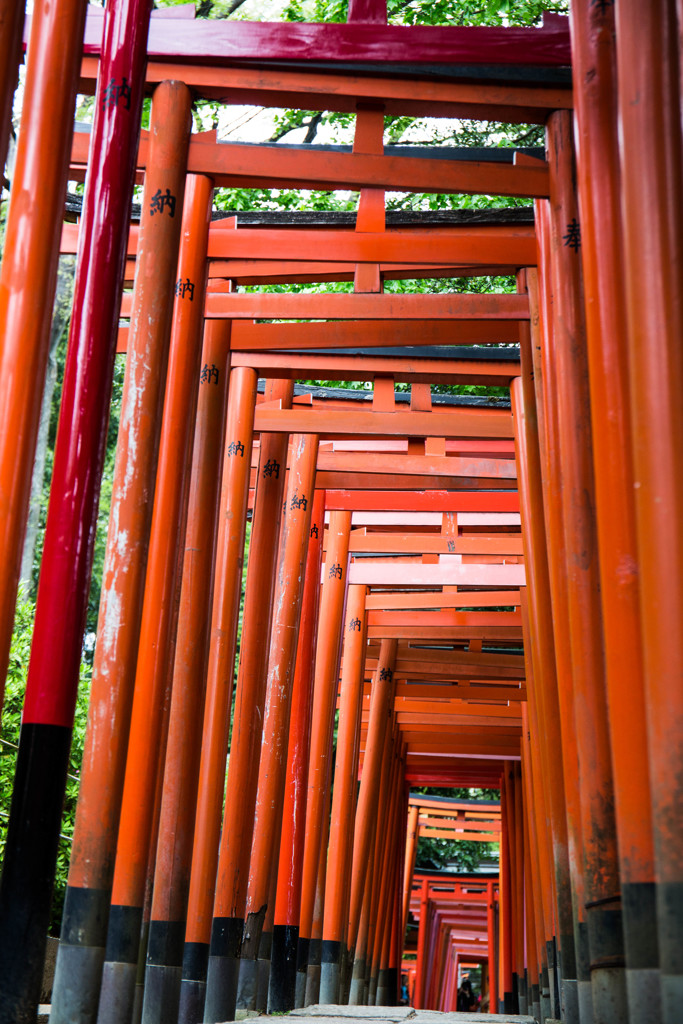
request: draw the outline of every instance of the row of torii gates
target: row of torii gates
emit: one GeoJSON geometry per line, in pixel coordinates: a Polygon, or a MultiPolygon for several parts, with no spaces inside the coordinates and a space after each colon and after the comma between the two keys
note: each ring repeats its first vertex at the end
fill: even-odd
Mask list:
{"type": "MultiPolygon", "coordinates": [[[[259,1003],[268,961],[272,1010],[308,999],[394,1002],[407,909],[402,898],[409,786],[502,786],[500,914],[491,1006],[574,1022],[679,1022],[683,1003],[683,540],[683,284],[679,24],[673,0],[574,0],[569,20],[548,16],[542,28],[389,27],[381,1],[351,0],[348,24],[216,22],[150,15],[150,0],[111,0],[104,16],[77,0],[34,6],[0,281],[0,677],[5,675],[28,504],[58,255],[78,250],[75,295],[13,800],[0,891],[0,1022],[35,1020],[59,835],[115,351],[128,352],[86,745],[51,1021],[224,1021],[259,1003]],[[189,129],[196,97],[235,103],[355,113],[354,149],[225,144],[189,129]],[[382,149],[386,113],[547,125],[547,155],[532,152],[382,149]],[[360,190],[358,217],[211,217],[216,185],[360,190]],[[534,209],[385,216],[385,190],[533,197],[534,209]],[[385,280],[514,275],[517,293],[391,293],[385,280]],[[353,294],[236,291],[242,284],[353,280],[353,294]],[[431,395],[431,384],[509,384],[512,403],[431,395]],[[65,186],[88,171],[80,223],[63,227],[65,186]],[[96,94],[92,133],[72,132],[75,92],[96,94]],[[372,382],[360,397],[294,385],[309,379],[372,382]],[[243,554],[248,520],[251,528],[239,654],[236,659],[243,554]],[[145,182],[139,228],[129,229],[133,182],[145,182]],[[153,94],[150,134],[140,137],[141,104],[153,94]]],[[[23,32],[21,4],[0,4],[3,160],[23,32]]]]}

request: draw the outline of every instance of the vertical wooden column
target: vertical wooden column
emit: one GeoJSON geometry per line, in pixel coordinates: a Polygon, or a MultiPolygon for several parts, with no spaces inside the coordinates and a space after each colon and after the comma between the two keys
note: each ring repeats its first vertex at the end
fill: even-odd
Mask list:
{"type": "Polygon", "coordinates": [[[180,200],[184,194],[186,157],[190,128],[190,93],[181,83],[162,83],[155,92],[151,117],[151,159],[141,217],[132,312],[97,633],[88,720],[61,937],[52,996],[52,1016],[55,1024],[64,1024],[74,1015],[96,1012],[109,909],[134,684],[162,410],[173,309],[172,294],[177,268],[181,218],[151,214],[149,197],[167,188],[180,200]]]}
{"type": "Polygon", "coordinates": [[[303,862],[299,946],[297,961],[297,971],[306,975],[316,892],[323,826],[323,809],[330,783],[333,728],[338,684],[339,666],[348,570],[348,551],[351,522],[351,513],[346,511],[334,511],[330,513],[316,655],[308,781],[304,855],[303,862]]]}
{"type": "MultiPolygon", "coordinates": [[[[0,564],[4,565],[0,596],[0,708],[6,678],[37,439],[49,346],[50,325],[56,286],[59,245],[71,144],[74,106],[80,69],[86,0],[66,0],[58,5],[38,5],[32,16],[20,127],[0,272],[0,564]]],[[[3,40],[0,57],[3,97],[0,118],[0,173],[4,173],[14,92],[21,53],[21,31],[24,20],[24,5],[16,0],[2,0],[3,40]]],[[[104,68],[109,69],[110,59],[105,55],[104,68]]]]}
{"type": "Polygon", "coordinates": [[[195,1024],[203,1018],[203,1011],[222,810],[240,599],[249,490],[257,380],[256,371],[245,367],[238,367],[231,370],[224,451],[206,691],[186,925],[180,988],[179,1024],[195,1024]]]}
{"type": "MultiPolygon", "coordinates": [[[[679,738],[683,729],[683,551],[681,541],[683,514],[683,409],[680,402],[680,382],[683,377],[683,264],[680,108],[680,7],[671,0],[661,0],[642,7],[629,0],[620,1],[616,11],[619,130],[624,267],[623,291],[627,305],[628,366],[639,567],[640,608],[654,836],[656,902],[663,1020],[671,1024],[679,1017],[683,998],[683,799],[678,781],[683,775],[683,755],[679,738]]],[[[635,920],[643,918],[634,952],[643,970],[654,970],[651,903],[646,875],[629,877],[623,895],[635,920]]],[[[646,846],[643,815],[631,855],[636,866],[646,846]]]]}
{"type": "MultiPolygon", "coordinates": [[[[223,823],[214,902],[206,991],[205,1020],[211,1022],[233,1019],[237,994],[238,960],[243,931],[249,860],[254,824],[254,814],[268,663],[270,627],[285,479],[288,438],[285,434],[262,434],[260,440],[259,463],[247,573],[239,664],[223,823]]],[[[282,400],[284,406],[292,405],[293,381],[277,380],[266,385],[267,400],[282,400]]]]}
{"type": "MultiPolygon", "coordinates": [[[[7,157],[14,95],[18,78],[19,67],[22,60],[22,32],[24,24],[24,6],[12,0],[0,0],[0,174],[4,174],[7,157]]],[[[79,4],[75,7],[79,11],[79,4]]]]}
{"type": "Polygon", "coordinates": [[[240,1001],[248,1011],[256,1009],[256,964],[271,887],[271,875],[276,879],[285,785],[291,699],[304,580],[304,573],[311,520],[318,448],[318,435],[293,435],[277,579],[275,588],[262,741],[246,904],[246,912],[239,971],[240,1001]]]}
{"type": "Polygon", "coordinates": [[[578,745],[585,889],[593,1003],[596,1015],[606,1023],[627,1018],[619,878],[603,646],[592,451],[592,438],[581,267],[577,234],[580,229],[574,185],[571,114],[554,113],[548,124],[548,151],[550,170],[550,240],[554,306],[550,342],[553,347],[560,387],[557,394],[558,434],[563,478],[562,499],[567,560],[566,566],[574,700],[574,714],[578,745]]]}
{"type": "Polygon", "coordinates": [[[489,881],[486,886],[487,890],[487,935],[488,957],[487,965],[489,1000],[489,1012],[496,1012],[497,1002],[497,961],[495,937],[496,930],[495,923],[495,898],[493,888],[493,883],[489,881]]]}
{"type": "MultiPolygon", "coordinates": [[[[531,317],[533,372],[540,445],[548,562],[551,592],[558,703],[561,724],[563,773],[567,819],[567,830],[574,927],[574,945],[576,960],[576,1000],[580,1019],[590,1021],[592,1017],[592,999],[585,901],[585,888],[579,784],[578,739],[574,721],[574,697],[570,646],[566,554],[562,501],[563,483],[558,427],[557,402],[557,373],[549,337],[552,329],[552,287],[549,275],[540,276],[530,269],[527,273],[531,317]]],[[[535,210],[538,226],[539,260],[545,264],[549,259],[548,204],[537,202],[535,210]]]]}
{"type": "Polygon", "coordinates": [[[402,917],[402,935],[405,936],[407,926],[415,863],[417,852],[419,827],[418,823],[419,815],[419,804],[416,803],[408,809],[407,840],[405,858],[403,886],[402,917]]]}
{"type": "Polygon", "coordinates": [[[305,580],[293,688],[287,762],[287,776],[283,811],[273,932],[268,1004],[272,1013],[294,1009],[297,974],[296,970],[303,861],[303,844],[305,833],[306,799],[312,711],[315,652],[317,634],[324,527],[325,492],[316,489],[310,528],[305,580]]]}
{"type": "Polygon", "coordinates": [[[418,934],[416,968],[416,975],[414,989],[414,1005],[418,1008],[424,1008],[424,994],[425,956],[427,921],[428,899],[428,879],[424,877],[421,884],[420,897],[420,913],[418,925],[418,934]]]}
{"type": "Polygon", "coordinates": [[[650,827],[651,805],[638,579],[642,571],[637,550],[628,357],[625,275],[617,123],[617,76],[613,5],[592,5],[585,0],[572,4],[571,18],[573,61],[582,87],[577,92],[575,114],[577,153],[577,179],[581,217],[581,247],[586,297],[586,326],[590,379],[602,608],[619,859],[630,1021],[661,1019],[656,924],[653,833],[650,827]]]}
{"type": "MultiPolygon", "coordinates": [[[[73,310],[30,661],[0,893],[0,1020],[16,1024],[36,1018],[78,680],[101,472],[106,439],[128,221],[140,121],[150,0],[120,0],[107,9],[92,147],[91,173],[86,190],[73,310]],[[130,84],[127,107],[109,100],[104,83],[125,77],[130,84]]],[[[0,671],[4,677],[23,536],[45,365],[47,326],[37,313],[54,293],[58,232],[65,181],[65,165],[53,191],[22,168],[14,186],[18,204],[0,283],[0,318],[8,333],[2,345],[3,398],[0,460],[2,553],[9,583],[0,621],[8,631],[0,646],[0,671]],[[30,187],[50,193],[46,211],[48,233],[37,220],[28,232],[26,206],[30,187]],[[41,276],[35,292],[26,275],[33,270],[41,276]],[[37,256],[33,241],[43,250],[52,249],[51,257],[37,256]]],[[[55,157],[65,159],[78,50],[72,49],[82,30],[82,13],[67,5],[62,26],[57,13],[41,22],[35,40],[47,62],[40,75],[59,71],[42,32],[55,30],[55,45],[66,49],[65,88],[70,102],[64,107],[49,100],[47,109],[60,118],[41,144],[56,147],[39,167],[49,179],[55,157]]],[[[22,160],[31,161],[36,138],[31,134],[22,160]]],[[[28,108],[35,113],[33,102],[48,95],[37,89],[28,108]]],[[[51,89],[63,88],[50,76],[51,89]]]]}
{"type": "Polygon", "coordinates": [[[354,791],[358,776],[358,750],[359,710],[363,697],[364,659],[366,639],[365,586],[351,585],[348,592],[343,651],[343,664],[340,690],[336,761],[332,804],[321,957],[321,975],[320,1002],[334,1004],[339,1002],[341,964],[346,954],[345,941],[348,924],[348,901],[354,830],[352,826],[354,806],[354,791]]]}
{"type": "Polygon", "coordinates": [[[150,919],[142,1018],[145,1024],[166,1021],[177,1016],[194,827],[210,631],[210,610],[213,584],[229,368],[230,322],[206,321],[201,364],[199,393],[187,524],[166,758],[162,786],[159,832],[150,919]]]}
{"type": "MultiPolygon", "coordinates": [[[[521,365],[522,376],[513,381],[511,391],[527,581],[530,644],[527,659],[531,658],[533,670],[527,672],[528,699],[540,726],[535,736],[540,758],[540,782],[545,792],[545,804],[549,812],[548,826],[551,830],[557,922],[558,964],[562,990],[561,1001],[568,1021],[576,1022],[578,1018],[576,970],[572,912],[572,900],[565,792],[562,756],[558,756],[566,743],[567,724],[562,722],[559,705],[550,580],[547,555],[537,407],[534,392],[534,374],[531,333],[524,327],[520,332],[521,365]]],[[[532,316],[538,315],[536,275],[533,271],[532,316]]]]}
{"type": "Polygon", "coordinates": [[[154,798],[158,767],[164,753],[168,720],[163,707],[172,670],[179,580],[183,552],[189,490],[189,466],[193,447],[201,361],[201,339],[206,278],[206,256],[213,189],[212,179],[199,175],[188,176],[178,271],[180,278],[195,284],[194,300],[188,293],[176,295],[154,506],[125,775],[98,1018],[99,1024],[125,1024],[130,1014],[134,992],[146,871],[154,818],[154,798]]]}
{"type": "Polygon", "coordinates": [[[355,940],[358,929],[371,829],[375,820],[380,784],[380,768],[382,761],[387,723],[393,711],[393,696],[395,691],[394,672],[397,644],[395,639],[381,640],[377,670],[373,682],[367,737],[355,825],[349,920],[350,946],[355,949],[355,940]]]}

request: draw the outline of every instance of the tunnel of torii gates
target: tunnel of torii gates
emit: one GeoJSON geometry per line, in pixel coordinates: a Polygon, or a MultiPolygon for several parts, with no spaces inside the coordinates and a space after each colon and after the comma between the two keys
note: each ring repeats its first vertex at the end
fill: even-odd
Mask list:
{"type": "Polygon", "coordinates": [[[683,260],[679,37],[675,0],[575,0],[568,19],[548,15],[540,28],[392,27],[380,2],[352,0],[346,25],[193,21],[191,10],[150,13],[150,0],[111,0],[104,14],[76,0],[37,4],[29,24],[15,0],[1,2],[2,163],[24,32],[26,74],[0,281],[0,677],[7,666],[60,253],[77,252],[75,290],[36,615],[0,893],[0,1022],[35,1020],[60,828],[115,351],[128,353],[87,732],[51,1014],[52,1023],[221,1022],[248,1008],[286,1009],[302,1002],[395,1004],[406,922],[420,919],[414,1004],[452,1007],[452,958],[473,956],[465,880],[451,897],[410,871],[410,787],[500,787],[500,877],[477,893],[492,1008],[573,1022],[680,1022],[683,1004],[683,344],[683,260]],[[356,114],[354,147],[225,144],[189,129],[194,98],[356,114]],[[386,113],[545,125],[546,151],[382,148],[386,113]],[[258,186],[359,190],[358,215],[211,214],[213,188],[258,186]],[[531,197],[534,207],[385,215],[385,191],[531,197]],[[384,280],[516,275],[516,292],[384,292],[384,280]],[[431,394],[432,384],[509,385],[510,401],[431,394]],[[240,285],[346,281],[354,292],[264,293],[240,285]],[[72,132],[75,92],[96,95],[92,132],[72,132]],[[66,182],[86,178],[82,208],[65,224],[66,182]],[[297,385],[300,380],[369,382],[360,395],[297,385]],[[238,656],[238,618],[247,522],[251,528],[238,656]],[[145,186],[138,222],[130,226],[133,183],[145,186]],[[153,96],[149,133],[140,133],[142,96],[153,96]]]}

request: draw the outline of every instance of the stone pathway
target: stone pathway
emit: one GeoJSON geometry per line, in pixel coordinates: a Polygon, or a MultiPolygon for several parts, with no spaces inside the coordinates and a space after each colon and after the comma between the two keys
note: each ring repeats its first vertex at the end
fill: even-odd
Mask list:
{"type": "MultiPolygon", "coordinates": [[[[250,1024],[270,1022],[272,1024],[283,1015],[292,1018],[311,1018],[320,1020],[322,1024],[401,1024],[405,1022],[412,1024],[539,1024],[533,1016],[460,1012],[445,1013],[427,1010],[420,1010],[405,1006],[388,1007],[382,1006],[315,1005],[311,1005],[274,1018],[268,1015],[248,1014],[250,1024]]],[[[48,1024],[49,1006],[41,1005],[37,1024],[48,1024]]]]}

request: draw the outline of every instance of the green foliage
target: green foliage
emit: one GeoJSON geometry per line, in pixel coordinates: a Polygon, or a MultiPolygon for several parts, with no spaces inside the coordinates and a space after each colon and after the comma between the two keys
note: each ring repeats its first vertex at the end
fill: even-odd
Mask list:
{"type": "MultiPolygon", "coordinates": [[[[451,841],[444,839],[432,839],[420,837],[418,841],[416,860],[416,868],[445,869],[450,866],[461,872],[476,872],[482,860],[489,860],[498,856],[498,844],[464,840],[451,841]]],[[[410,791],[432,797],[441,796],[451,799],[492,801],[500,801],[500,790],[457,787],[453,788],[435,787],[424,787],[410,791]]]]}

